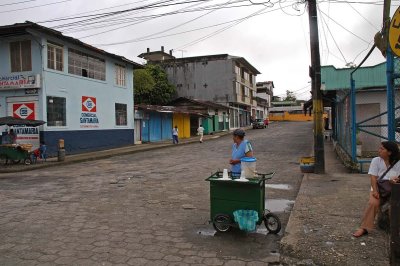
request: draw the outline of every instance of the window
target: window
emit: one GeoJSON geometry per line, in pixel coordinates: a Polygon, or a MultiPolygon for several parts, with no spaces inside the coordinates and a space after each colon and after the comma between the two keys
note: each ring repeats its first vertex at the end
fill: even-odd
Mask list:
{"type": "Polygon", "coordinates": [[[126,77],[126,71],[124,66],[118,65],[116,63],[115,68],[115,83],[116,85],[125,87],[126,85],[126,81],[125,83],[126,77]]]}
{"type": "Polygon", "coordinates": [[[244,73],[244,79],[248,81],[249,81],[249,73],[245,72],[244,73]]]}
{"type": "Polygon", "coordinates": [[[240,95],[240,83],[236,82],[235,81],[236,86],[235,91],[237,95],[240,95]]]}
{"type": "Polygon", "coordinates": [[[68,73],[76,75],[86,77],[99,80],[105,80],[105,75],[106,69],[105,64],[105,60],[84,53],[73,49],[68,49],[68,73]]]}
{"type": "Polygon", "coordinates": [[[253,75],[251,74],[249,74],[249,80],[251,85],[253,85],[253,75]]]}
{"type": "Polygon", "coordinates": [[[47,96],[47,126],[66,126],[66,98],[61,97],[57,97],[47,96]]]}
{"type": "Polygon", "coordinates": [[[47,67],[50,69],[58,70],[59,71],[63,71],[63,47],[60,45],[55,44],[47,42],[47,67]]]}
{"type": "Polygon", "coordinates": [[[29,40],[24,40],[26,41],[22,41],[12,42],[10,44],[10,50],[11,68],[11,72],[19,72],[30,71],[32,70],[31,49],[31,41],[29,40]]]}
{"type": "Polygon", "coordinates": [[[236,75],[240,75],[240,67],[235,65],[235,71],[236,75]]]}
{"type": "Polygon", "coordinates": [[[115,109],[116,125],[119,126],[126,126],[127,124],[127,105],[125,104],[115,103],[115,109]]]}

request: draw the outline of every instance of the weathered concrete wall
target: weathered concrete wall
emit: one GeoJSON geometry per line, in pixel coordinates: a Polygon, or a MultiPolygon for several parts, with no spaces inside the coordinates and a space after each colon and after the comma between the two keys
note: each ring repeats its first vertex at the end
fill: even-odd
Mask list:
{"type": "Polygon", "coordinates": [[[233,102],[237,100],[234,97],[235,90],[234,83],[235,77],[233,59],[227,59],[225,60],[202,61],[194,62],[177,62],[172,65],[166,66],[166,70],[168,74],[169,81],[176,86],[178,97],[184,97],[211,101],[221,103],[233,102]]]}

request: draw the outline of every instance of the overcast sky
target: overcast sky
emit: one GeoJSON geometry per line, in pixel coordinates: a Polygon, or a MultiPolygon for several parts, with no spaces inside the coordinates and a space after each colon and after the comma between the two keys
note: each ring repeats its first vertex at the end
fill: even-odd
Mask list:
{"type": "MultiPolygon", "coordinates": [[[[137,56],[148,48],[152,51],[159,50],[162,44],[168,52],[172,48],[176,57],[182,57],[225,53],[244,57],[263,74],[257,76],[257,81],[272,80],[275,86],[275,95],[282,95],[287,90],[295,91],[298,98],[310,99],[308,69],[310,63],[308,14],[305,9],[307,5],[291,0],[272,3],[261,0],[214,0],[199,2],[191,0],[170,0],[167,3],[192,2],[184,5],[176,5],[130,12],[106,18],[104,24],[94,23],[87,25],[64,25],[75,21],[69,20],[39,23],[44,26],[55,27],[64,24],[59,30],[68,35],[113,53],[121,55],[138,62],[143,62],[137,56]],[[154,18],[154,15],[177,11],[186,11],[211,5],[230,6],[243,5],[240,7],[188,12],[154,18]],[[237,20],[252,15],[257,15],[241,20],[237,20]],[[166,35],[171,35],[163,38],[155,38],[166,35]],[[148,40],[136,41],[141,38],[148,40]],[[207,28],[217,24],[221,25],[207,28]]],[[[321,64],[326,65],[333,65],[338,68],[346,67],[346,63],[359,64],[371,46],[373,37],[382,25],[383,0],[319,1],[319,23],[321,64]]],[[[28,20],[38,22],[70,16],[84,16],[133,8],[157,2],[164,2],[169,0],[87,0],[0,0],[0,25],[6,25],[28,20]]],[[[373,65],[385,61],[379,51],[375,50],[365,65],[373,65]]],[[[392,6],[392,14],[397,7],[392,6]]],[[[391,3],[400,4],[399,0],[391,3]]]]}

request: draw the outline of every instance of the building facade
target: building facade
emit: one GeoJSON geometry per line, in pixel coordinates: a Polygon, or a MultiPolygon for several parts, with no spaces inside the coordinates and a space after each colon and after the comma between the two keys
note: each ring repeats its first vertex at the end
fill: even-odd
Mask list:
{"type": "MultiPolygon", "coordinates": [[[[66,152],[73,153],[117,147],[134,143],[133,106],[133,69],[142,66],[123,57],[109,53],[86,44],[76,39],[63,35],[59,32],[33,23],[29,22],[0,27],[0,55],[3,59],[0,63],[0,116],[11,116],[29,119],[45,120],[46,124],[36,129],[16,128],[18,135],[17,142],[24,143],[29,142],[35,147],[39,145],[39,141],[44,142],[48,147],[48,154],[56,154],[58,139],[64,139],[66,152]]],[[[3,126],[2,133],[8,129],[3,126]]]]}
{"type": "Polygon", "coordinates": [[[263,82],[257,82],[256,85],[257,90],[256,99],[257,103],[256,116],[257,119],[264,119],[268,118],[269,113],[268,115],[269,110],[271,107],[271,102],[273,95],[274,84],[273,81],[267,81],[263,82]]]}
{"type": "Polygon", "coordinates": [[[179,58],[167,58],[166,54],[163,50],[159,52],[160,58],[155,58],[156,52],[143,53],[139,56],[145,59],[150,63],[154,63],[161,64],[167,72],[169,81],[176,86],[177,92],[177,97],[182,97],[212,102],[229,107],[229,128],[236,128],[250,125],[251,116],[256,114],[257,105],[256,98],[256,76],[261,73],[244,58],[225,54],[203,56],[179,58]]]}

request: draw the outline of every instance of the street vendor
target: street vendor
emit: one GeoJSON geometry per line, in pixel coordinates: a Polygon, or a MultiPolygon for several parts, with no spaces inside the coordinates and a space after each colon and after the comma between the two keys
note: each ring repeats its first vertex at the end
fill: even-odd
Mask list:
{"type": "Polygon", "coordinates": [[[17,136],[17,135],[14,131],[13,129],[10,129],[7,135],[4,136],[2,142],[4,144],[16,144],[17,136]]]}
{"type": "Polygon", "coordinates": [[[240,176],[241,172],[241,159],[245,157],[253,157],[253,149],[251,144],[248,140],[244,139],[245,135],[245,131],[241,129],[236,129],[233,133],[233,141],[234,143],[232,147],[232,156],[229,162],[231,165],[232,176],[240,176]]]}

